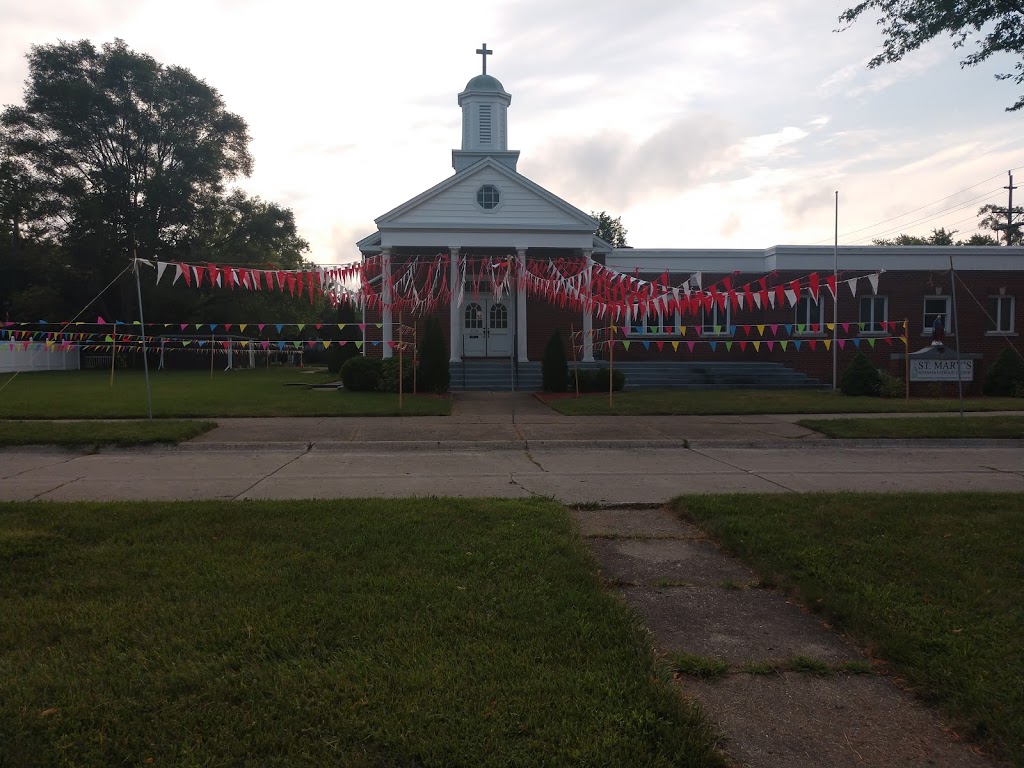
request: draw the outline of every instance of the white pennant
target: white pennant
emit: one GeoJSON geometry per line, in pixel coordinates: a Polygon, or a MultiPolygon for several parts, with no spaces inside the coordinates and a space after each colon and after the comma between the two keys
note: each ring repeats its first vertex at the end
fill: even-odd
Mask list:
{"type": "Polygon", "coordinates": [[[872,289],[872,293],[877,295],[878,289],[879,277],[879,273],[876,273],[868,275],[868,279],[871,285],[872,289]]]}
{"type": "Polygon", "coordinates": [[[737,302],[738,308],[742,310],[744,307],[745,295],[741,293],[736,293],[737,302]]]}
{"type": "Polygon", "coordinates": [[[858,278],[855,277],[848,280],[846,282],[850,289],[852,296],[856,298],[857,292],[857,286],[858,278]]]}
{"type": "Polygon", "coordinates": [[[754,303],[759,311],[762,307],[761,294],[762,293],[758,292],[752,294],[752,296],[754,303]]]}
{"type": "Polygon", "coordinates": [[[182,266],[176,263],[175,268],[175,275],[172,281],[172,286],[181,278],[182,272],[182,266]]]}
{"type": "Polygon", "coordinates": [[[797,300],[796,293],[790,289],[786,289],[785,294],[790,306],[792,307],[796,305],[797,300]]]}
{"type": "Polygon", "coordinates": [[[167,262],[157,261],[157,271],[156,282],[158,285],[167,266],[167,262]]]}
{"type": "Polygon", "coordinates": [[[768,293],[769,302],[772,308],[774,309],[776,305],[776,293],[774,290],[770,290],[768,293]]]}

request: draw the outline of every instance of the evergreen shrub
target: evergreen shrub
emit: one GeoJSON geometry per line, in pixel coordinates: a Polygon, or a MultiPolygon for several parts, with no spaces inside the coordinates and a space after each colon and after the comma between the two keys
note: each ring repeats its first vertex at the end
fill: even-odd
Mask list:
{"type": "Polygon", "coordinates": [[[381,365],[381,360],[360,355],[347,360],[342,366],[340,371],[344,389],[350,391],[373,391],[377,390],[380,377],[381,365]]]}
{"type": "Polygon", "coordinates": [[[854,396],[875,396],[879,395],[880,376],[878,371],[863,353],[858,353],[851,361],[844,371],[841,379],[840,388],[844,394],[854,396]]]}
{"type": "Polygon", "coordinates": [[[424,330],[420,338],[419,365],[417,387],[419,391],[439,394],[447,391],[450,381],[449,360],[444,337],[439,320],[431,316],[426,319],[424,330]]]}
{"type": "Polygon", "coordinates": [[[982,392],[988,396],[1016,396],[1018,387],[1024,386],[1024,364],[1019,355],[1014,349],[1007,347],[1000,354],[988,369],[983,383],[982,392]]]}
{"type": "Polygon", "coordinates": [[[543,390],[549,392],[566,392],[569,383],[568,368],[565,350],[560,332],[556,329],[552,334],[545,348],[542,364],[542,380],[543,390]]]}

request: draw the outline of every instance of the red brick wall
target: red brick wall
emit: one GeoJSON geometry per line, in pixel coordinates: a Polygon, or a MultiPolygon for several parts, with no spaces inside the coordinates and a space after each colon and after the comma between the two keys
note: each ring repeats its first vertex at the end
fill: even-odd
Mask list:
{"type": "MultiPolygon", "coordinates": [[[[795,308],[787,306],[748,306],[733,313],[730,324],[738,326],[779,325],[775,336],[766,326],[763,337],[752,326],[748,335],[740,326],[734,337],[720,337],[715,353],[702,341],[691,353],[684,342],[702,339],[696,326],[700,319],[691,315],[680,318],[687,331],[686,336],[632,336],[629,351],[617,345],[614,356],[621,360],[741,360],[779,362],[829,384],[832,378],[832,352],[821,343],[833,334],[823,328],[819,334],[786,335],[783,325],[796,323],[795,308]],[[798,339],[803,340],[802,350],[774,348],[771,352],[763,342],[798,339]],[[750,344],[741,352],[738,341],[762,341],[759,352],[750,344]],[[680,341],[679,350],[673,352],[670,341],[680,341]],[[731,352],[725,350],[724,342],[733,341],[731,352]],[[814,351],[808,347],[812,338],[818,343],[814,351]],[[646,350],[642,344],[645,339],[651,343],[646,350]],[[664,342],[659,352],[656,341],[664,342]]],[[[981,353],[982,359],[976,363],[975,380],[967,391],[978,392],[987,367],[1010,342],[1020,348],[1018,333],[1024,323],[1024,273],[980,272],[958,271],[957,306],[959,313],[959,340],[950,321],[946,331],[947,344],[966,353],[981,353]],[[1015,297],[1014,336],[988,335],[987,298],[1001,293],[1015,297]]],[[[951,295],[951,276],[945,272],[888,272],[880,275],[878,295],[888,297],[888,322],[909,320],[911,352],[928,346],[932,341],[923,324],[924,296],[951,295]]],[[[859,279],[857,296],[853,297],[840,274],[838,323],[840,339],[846,339],[845,346],[837,351],[839,377],[854,355],[863,351],[874,365],[902,378],[904,362],[890,359],[891,354],[904,352],[902,341],[881,339],[858,330],[860,298],[871,294],[867,279],[859,279]],[[859,349],[853,346],[853,338],[861,338],[859,349]],[[870,338],[877,338],[873,348],[868,344],[870,338]]],[[[555,328],[562,331],[570,359],[580,354],[578,336],[573,351],[568,345],[571,331],[582,331],[582,314],[575,310],[560,308],[532,295],[527,300],[527,353],[530,360],[541,361],[544,347],[555,328]]],[[[832,322],[833,300],[822,279],[821,290],[825,323],[832,322]]],[[[771,286],[807,276],[804,272],[782,272],[768,282],[771,286]]],[[[934,394],[940,389],[936,384],[914,383],[912,394],[934,394]]],[[[450,328],[448,307],[436,312],[448,341],[450,328]]],[[[542,259],[574,256],[570,252],[529,252],[542,259]]],[[[714,284],[726,275],[703,273],[703,285],[714,284]]],[[[757,279],[760,275],[732,277],[735,286],[757,279]]],[[[367,339],[380,341],[381,331],[370,325],[367,339]]],[[[380,311],[370,311],[366,322],[380,322],[380,311]]],[[[610,319],[594,320],[595,329],[606,327],[610,319]]],[[[888,331],[884,336],[902,336],[902,324],[896,332],[888,331]]],[[[594,353],[599,360],[607,356],[599,346],[594,353]]],[[[380,356],[380,346],[370,347],[369,354],[380,356]]],[[[947,395],[955,389],[956,383],[943,386],[947,395]]],[[[424,318],[414,319],[422,334],[424,318]]],[[[640,275],[650,280],[657,275],[640,275]]]]}

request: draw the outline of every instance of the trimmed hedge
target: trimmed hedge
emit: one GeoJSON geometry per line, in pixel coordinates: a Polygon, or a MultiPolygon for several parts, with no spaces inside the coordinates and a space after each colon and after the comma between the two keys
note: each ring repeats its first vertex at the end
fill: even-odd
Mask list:
{"type": "Polygon", "coordinates": [[[373,391],[377,389],[381,371],[381,360],[360,355],[346,361],[342,366],[340,371],[344,389],[350,391],[373,391]]]}
{"type": "MultiPolygon", "coordinates": [[[[575,390],[577,376],[580,392],[608,392],[609,376],[608,367],[592,369],[574,369],[570,372],[569,381],[569,389],[575,390]]],[[[623,391],[625,383],[625,375],[621,371],[612,369],[612,385],[614,391],[623,391]]]]}
{"type": "MultiPolygon", "coordinates": [[[[397,357],[380,361],[377,387],[378,391],[397,393],[398,389],[400,363],[397,357]]],[[[410,360],[403,360],[402,375],[403,384],[402,389],[404,393],[412,393],[413,389],[414,371],[410,360]]]]}

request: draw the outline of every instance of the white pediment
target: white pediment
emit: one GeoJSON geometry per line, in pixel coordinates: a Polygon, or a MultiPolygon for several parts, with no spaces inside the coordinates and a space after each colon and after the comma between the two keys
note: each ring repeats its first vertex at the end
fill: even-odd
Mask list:
{"type": "Polygon", "coordinates": [[[375,222],[380,231],[395,230],[498,230],[510,232],[551,231],[582,233],[594,233],[598,223],[590,216],[521,175],[489,157],[456,174],[438,185],[378,218],[375,222]],[[490,210],[484,209],[477,203],[477,191],[486,184],[496,187],[500,195],[499,205],[490,210]]]}

